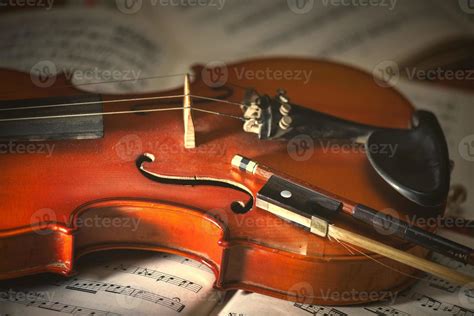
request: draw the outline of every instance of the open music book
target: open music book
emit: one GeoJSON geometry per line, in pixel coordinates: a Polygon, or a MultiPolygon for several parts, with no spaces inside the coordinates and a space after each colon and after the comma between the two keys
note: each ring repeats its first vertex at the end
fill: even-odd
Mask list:
{"type": "MultiPolygon", "coordinates": [[[[474,148],[469,147],[470,136],[474,136],[472,94],[414,83],[404,79],[423,74],[413,67],[406,71],[406,66],[436,55],[435,51],[462,39],[471,39],[473,30],[472,17],[458,6],[457,1],[384,1],[385,6],[349,9],[344,5],[332,6],[316,1],[313,8],[305,13],[292,6],[290,1],[238,1],[215,2],[215,6],[188,9],[181,7],[148,8],[153,2],[144,1],[137,12],[128,12],[111,1],[109,6],[88,10],[77,7],[4,15],[0,21],[0,66],[38,74],[63,73],[82,89],[107,93],[120,93],[161,90],[182,84],[182,76],[193,63],[227,62],[253,56],[292,55],[326,58],[356,65],[375,74],[395,65],[398,71],[394,84],[418,107],[434,111],[440,120],[447,137],[451,156],[456,165],[452,182],[462,184],[468,189],[468,201],[464,204],[461,216],[474,219],[474,182],[474,148]]],[[[131,252],[95,255],[81,261],[79,274],[71,279],[44,277],[3,284],[0,293],[0,315],[236,315],[288,314],[297,315],[474,315],[474,289],[462,288],[429,276],[401,296],[388,298],[387,302],[358,307],[326,307],[294,303],[239,291],[228,297],[212,288],[214,276],[211,270],[195,261],[172,255],[131,252]]],[[[473,267],[466,267],[439,256],[435,258],[469,273],[474,273],[473,267]]],[[[462,239],[464,243],[473,245],[473,240],[462,239]]],[[[439,64],[454,62],[449,57],[439,64]]]]}

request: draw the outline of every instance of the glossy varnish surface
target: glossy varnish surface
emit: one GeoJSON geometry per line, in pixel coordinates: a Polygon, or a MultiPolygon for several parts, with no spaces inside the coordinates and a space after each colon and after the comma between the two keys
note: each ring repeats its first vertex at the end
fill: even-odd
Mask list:
{"type": "MultiPolygon", "coordinates": [[[[220,288],[240,288],[293,300],[325,304],[344,304],[361,303],[369,299],[338,300],[322,299],[320,291],[363,291],[370,292],[395,291],[405,287],[414,280],[404,274],[414,274],[414,270],[379,256],[373,256],[390,269],[358,253],[352,253],[339,244],[308,233],[256,208],[243,215],[234,214],[229,208],[232,201],[246,198],[245,194],[228,189],[205,186],[182,186],[156,183],[145,178],[135,167],[135,158],[146,152],[156,155],[156,162],[145,165],[148,170],[162,174],[188,176],[199,175],[242,182],[256,193],[263,184],[232,169],[230,163],[234,154],[240,154],[353,201],[359,202],[379,210],[395,209],[403,215],[436,216],[442,209],[423,209],[402,198],[377,176],[371,168],[363,151],[329,151],[315,143],[314,152],[307,160],[294,159],[293,146],[277,141],[259,141],[256,135],[242,132],[242,122],[201,112],[193,112],[196,135],[196,149],[185,149],[183,143],[183,113],[179,111],[104,116],[104,138],[93,140],[69,140],[49,142],[54,148],[52,155],[7,153],[0,155],[1,174],[0,211],[0,280],[47,271],[71,274],[77,257],[92,251],[121,248],[145,249],[178,253],[207,263],[216,273],[216,286],[220,288]],[[111,220],[121,223],[112,228],[111,220]]],[[[326,62],[296,59],[265,59],[245,62],[227,66],[228,79],[224,87],[212,89],[200,79],[201,67],[194,68],[197,77],[191,85],[192,95],[212,97],[232,93],[228,100],[241,102],[244,95],[243,87],[253,87],[260,93],[274,95],[278,88],[285,88],[292,102],[358,122],[388,127],[409,128],[413,107],[394,89],[377,86],[372,76],[355,69],[326,62]],[[239,76],[243,71],[266,70],[311,71],[310,80],[258,80],[239,76]]],[[[36,88],[28,75],[10,71],[2,71],[2,99],[27,98],[84,93],[72,88],[60,88],[67,82],[61,77],[52,88],[36,88]]],[[[103,105],[106,111],[140,109],[156,105],[164,107],[182,105],[182,100],[172,101],[161,100],[151,103],[134,102],[103,105]]],[[[240,116],[240,107],[213,102],[195,102],[193,106],[240,116]]],[[[375,238],[382,239],[350,219],[340,219],[339,225],[375,238]]],[[[387,236],[388,244],[425,256],[425,251],[387,236]]],[[[182,89],[178,89],[155,95],[182,94],[182,89]]],[[[131,96],[104,96],[105,100],[131,96]]]]}

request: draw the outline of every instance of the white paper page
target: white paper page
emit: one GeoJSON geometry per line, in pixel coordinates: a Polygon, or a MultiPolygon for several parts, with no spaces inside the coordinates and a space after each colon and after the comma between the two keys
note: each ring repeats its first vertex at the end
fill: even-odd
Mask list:
{"type": "MultiPolygon", "coordinates": [[[[290,302],[258,294],[238,291],[225,306],[218,305],[211,315],[228,316],[289,315],[302,316],[313,315],[324,316],[328,315],[335,316],[355,315],[380,316],[422,316],[439,315],[474,316],[474,282],[463,286],[459,286],[432,276],[428,276],[422,280],[416,283],[413,287],[397,296],[389,297],[387,301],[369,304],[360,307],[324,306],[290,302]]],[[[437,262],[451,267],[466,274],[474,275],[474,266],[467,266],[440,255],[434,255],[432,259],[437,262]]],[[[345,293],[333,292],[323,290],[320,295],[337,295],[341,297],[351,297],[351,295],[370,295],[370,293],[355,293],[349,290],[345,293]]],[[[462,243],[474,247],[474,238],[463,237],[462,243]]],[[[318,293],[319,289],[313,289],[314,293],[318,293]]]]}
{"type": "Polygon", "coordinates": [[[467,190],[467,201],[461,206],[462,214],[458,214],[466,218],[474,219],[474,124],[471,123],[474,116],[474,94],[459,91],[429,84],[415,83],[408,83],[404,81],[399,83],[398,87],[402,92],[417,108],[432,111],[437,117],[445,133],[450,155],[450,159],[454,161],[454,167],[451,179],[451,184],[462,184],[467,190]]]}
{"type": "MultiPolygon", "coordinates": [[[[128,16],[120,13],[116,10],[95,8],[94,10],[77,8],[69,9],[55,9],[48,11],[40,10],[33,12],[6,14],[0,19],[0,28],[5,31],[0,33],[0,67],[14,69],[45,77],[58,73],[62,73],[75,84],[81,85],[81,89],[106,93],[122,93],[163,90],[177,84],[176,78],[181,84],[182,76],[172,77],[176,70],[174,61],[179,60],[179,51],[176,51],[168,31],[162,31],[149,21],[137,16],[128,16]],[[155,80],[138,80],[152,76],[165,76],[155,80]],[[90,83],[117,82],[112,84],[92,84],[90,83]]],[[[46,88],[54,84],[54,80],[37,83],[41,87],[46,88]]]]}
{"type": "Polygon", "coordinates": [[[64,315],[102,315],[106,316],[131,315],[208,315],[220,298],[219,293],[212,288],[214,280],[214,274],[208,267],[195,261],[178,256],[159,253],[131,252],[124,251],[111,253],[98,254],[86,261],[80,267],[79,274],[69,279],[52,277],[32,285],[0,289],[0,315],[43,315],[47,316],[64,315]]]}
{"type": "Polygon", "coordinates": [[[379,6],[368,6],[358,5],[351,7],[347,5],[351,1],[295,1],[291,0],[259,1],[231,0],[222,2],[215,0],[211,5],[203,6],[161,7],[152,5],[153,1],[144,1],[143,6],[152,6],[146,11],[149,16],[173,25],[173,31],[184,45],[191,62],[228,61],[249,57],[271,55],[296,55],[310,57],[325,57],[353,64],[371,70],[379,63],[386,60],[400,61],[442,40],[472,33],[472,28],[459,18],[459,7],[455,0],[448,4],[443,1],[421,0],[378,1],[379,6]],[[300,8],[294,3],[300,3],[300,8]]]}

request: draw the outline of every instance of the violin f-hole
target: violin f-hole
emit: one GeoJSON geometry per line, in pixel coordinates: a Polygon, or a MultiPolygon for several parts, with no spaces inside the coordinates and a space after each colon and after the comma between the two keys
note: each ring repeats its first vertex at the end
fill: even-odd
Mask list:
{"type": "Polygon", "coordinates": [[[248,195],[248,201],[235,201],[231,202],[230,207],[233,212],[239,214],[243,214],[251,210],[254,204],[254,198],[250,189],[238,182],[226,179],[218,179],[209,177],[199,176],[186,177],[182,176],[172,176],[159,174],[146,170],[145,164],[154,162],[156,160],[154,155],[150,153],[145,153],[136,160],[136,165],[141,174],[152,181],[165,184],[182,185],[192,185],[190,186],[202,185],[222,187],[242,192],[248,195]]]}

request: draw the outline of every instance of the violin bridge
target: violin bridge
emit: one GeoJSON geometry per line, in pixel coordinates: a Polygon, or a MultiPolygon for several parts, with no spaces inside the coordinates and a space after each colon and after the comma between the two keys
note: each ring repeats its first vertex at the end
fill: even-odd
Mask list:
{"type": "Polygon", "coordinates": [[[193,119],[192,114],[192,103],[190,93],[190,88],[189,75],[187,74],[185,75],[184,90],[184,98],[183,111],[184,133],[184,148],[191,149],[196,147],[195,138],[195,131],[193,119]]]}

